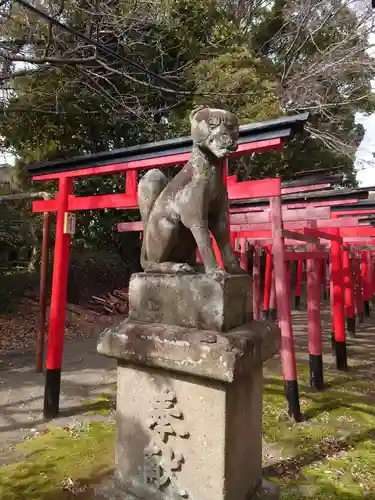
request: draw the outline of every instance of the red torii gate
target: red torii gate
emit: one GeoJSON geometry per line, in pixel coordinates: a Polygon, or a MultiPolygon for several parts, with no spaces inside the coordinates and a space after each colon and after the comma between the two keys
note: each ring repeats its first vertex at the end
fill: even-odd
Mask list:
{"type": "MultiPolygon", "coordinates": [[[[241,249],[246,239],[251,238],[256,247],[262,243],[283,245],[308,244],[310,250],[303,252],[293,252],[282,250],[283,260],[307,260],[308,274],[308,323],[311,382],[318,390],[323,388],[322,344],[320,318],[320,286],[317,281],[320,274],[317,264],[317,259],[324,259],[328,256],[327,252],[318,250],[319,237],[330,242],[332,267],[331,277],[333,294],[332,307],[332,341],[338,369],[343,370],[347,369],[344,303],[344,289],[343,272],[346,273],[346,288],[349,288],[347,262],[342,261],[341,252],[343,238],[338,231],[343,228],[354,229],[363,228],[359,226],[359,217],[331,218],[331,207],[339,204],[337,200],[328,200],[324,202],[318,202],[318,207],[312,207],[307,203],[303,204],[304,209],[299,208],[302,204],[283,206],[282,210],[271,203],[271,209],[267,211],[261,207],[230,208],[230,224],[232,239],[241,240],[241,249]],[[280,241],[275,236],[272,225],[275,215],[278,220],[287,221],[283,225],[280,241]]],[[[275,281],[282,283],[285,288],[283,294],[277,293],[277,304],[279,311],[279,321],[284,341],[281,348],[281,355],[290,413],[299,421],[301,417],[299,403],[297,378],[295,364],[292,327],[290,317],[289,295],[287,273],[282,270],[282,266],[276,265],[275,281]]],[[[265,294],[266,309],[273,309],[276,305],[269,302],[276,297],[271,288],[272,256],[270,251],[267,256],[265,294]]],[[[260,293],[258,281],[259,270],[258,256],[255,252],[253,292],[255,319],[259,319],[260,309],[260,293]]],[[[345,288],[346,305],[348,325],[353,318],[354,312],[353,295],[345,288]]],[[[118,231],[142,231],[144,225],[140,222],[118,223],[118,231]]],[[[270,192],[249,189],[241,194],[248,199],[266,197],[270,192]]],[[[302,191],[323,189],[327,184],[311,186],[306,186],[302,191]]],[[[230,177],[227,184],[229,193],[236,184],[235,178],[230,177]]],[[[242,252],[239,256],[243,266],[247,271],[247,256],[242,252]]],[[[356,203],[359,198],[350,198],[349,203],[356,203]]],[[[284,189],[280,193],[288,194],[288,188],[284,189]]],[[[295,192],[295,187],[290,192],[295,192]]]]}
{"type": "MultiPolygon", "coordinates": [[[[59,411],[59,404],[65,320],[67,285],[70,244],[67,215],[72,211],[111,208],[126,209],[137,208],[137,170],[185,164],[191,154],[191,138],[182,138],[175,140],[150,144],[57,162],[45,162],[28,165],[27,169],[34,181],[58,181],[59,187],[55,199],[46,201],[34,201],[33,212],[56,212],[57,216],[50,317],[48,340],[47,365],[43,414],[45,418],[55,418],[59,411]],[[107,174],[121,173],[126,172],[126,189],[124,193],[79,197],[73,195],[73,183],[76,178],[107,174]]],[[[303,114],[240,127],[239,147],[233,156],[274,149],[281,149],[285,141],[295,133],[302,130],[309,114],[303,114]]],[[[233,200],[242,198],[245,191],[247,197],[252,193],[265,191],[280,203],[281,183],[279,179],[228,184],[229,198],[233,200]]],[[[278,231],[277,226],[280,222],[275,221],[275,230],[278,231]]]]}
{"type": "MultiPolygon", "coordinates": [[[[229,196],[233,195],[232,189],[234,185],[238,191],[242,188],[241,197],[246,199],[266,197],[270,198],[270,212],[262,213],[252,212],[248,218],[246,213],[230,214],[230,227],[233,241],[238,238],[245,239],[252,236],[259,244],[264,237],[271,238],[273,257],[275,261],[275,296],[279,313],[279,324],[281,331],[281,347],[280,352],[289,413],[299,422],[302,418],[299,401],[297,374],[290,306],[290,291],[288,285],[288,274],[286,268],[286,260],[310,259],[311,265],[310,293],[314,307],[309,307],[309,343],[311,379],[315,387],[319,389],[323,389],[323,372],[320,315],[316,302],[319,291],[315,285],[316,278],[318,271],[314,260],[327,257],[327,252],[320,252],[315,246],[311,246],[310,251],[301,253],[285,252],[285,246],[294,241],[315,244],[319,242],[317,238],[288,230],[290,228],[301,228],[304,224],[315,224],[318,217],[323,220],[318,221],[321,227],[344,225],[342,221],[336,220],[330,221],[330,207],[313,208],[294,210],[281,210],[281,194],[280,183],[278,195],[271,188],[276,179],[269,179],[267,183],[256,181],[251,181],[244,183],[236,183],[232,178],[227,185],[229,196]],[[285,219],[292,222],[284,224],[288,229],[283,229],[283,223],[285,219]]],[[[256,258],[256,265],[254,269],[253,295],[255,319],[259,319],[260,299],[258,258],[256,258]]],[[[336,338],[344,347],[344,351],[338,347],[337,364],[339,369],[346,369],[345,328],[343,340],[340,326],[336,338]]],[[[143,225],[141,221],[118,223],[118,231],[142,231],[143,225]]],[[[323,233],[327,238],[331,238],[330,234],[323,233]]],[[[267,268],[267,274],[271,273],[271,268],[267,268]]],[[[352,217],[352,223],[358,220],[352,217]]]]}

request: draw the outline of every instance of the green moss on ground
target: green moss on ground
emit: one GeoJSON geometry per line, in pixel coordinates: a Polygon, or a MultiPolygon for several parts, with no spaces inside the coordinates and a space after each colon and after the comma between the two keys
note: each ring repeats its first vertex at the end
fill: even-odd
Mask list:
{"type": "Polygon", "coordinates": [[[46,434],[26,441],[20,445],[18,451],[26,454],[24,460],[0,468],[0,500],[68,500],[72,499],[81,500],[87,500],[92,498],[90,485],[96,484],[111,473],[114,459],[114,439],[115,425],[94,422],[89,424],[77,424],[64,428],[50,427],[46,434]]]}
{"type": "Polygon", "coordinates": [[[86,401],[83,406],[88,410],[84,413],[87,415],[95,415],[108,416],[109,412],[115,409],[115,397],[111,394],[104,393],[98,395],[95,399],[86,401]]]}
{"type": "Polygon", "coordinates": [[[264,401],[264,438],[267,443],[275,443],[282,457],[270,462],[265,471],[268,477],[282,486],[282,498],[290,500],[301,500],[306,498],[339,500],[375,499],[375,387],[371,381],[357,380],[353,377],[335,372],[325,372],[327,389],[320,393],[309,387],[307,367],[302,366],[298,369],[301,404],[308,420],[299,424],[292,423],[286,416],[282,377],[273,377],[266,379],[264,401]]]}
{"type": "MultiPolygon", "coordinates": [[[[324,392],[319,393],[309,387],[307,367],[301,366],[299,370],[300,392],[302,408],[308,419],[303,423],[295,424],[286,416],[282,377],[268,377],[265,382],[263,427],[265,440],[280,455],[266,465],[264,475],[282,486],[282,498],[286,500],[301,500],[311,498],[318,500],[375,500],[375,387],[371,380],[359,380],[349,375],[326,371],[325,376],[328,387],[324,392]]],[[[22,443],[17,451],[25,456],[24,460],[0,468],[0,500],[91,500],[93,486],[113,472],[115,424],[92,422],[88,424],[80,423],[64,428],[50,427],[45,434],[22,443]]],[[[113,408],[113,399],[106,393],[85,404],[87,410],[84,414],[107,415],[113,408]]]]}

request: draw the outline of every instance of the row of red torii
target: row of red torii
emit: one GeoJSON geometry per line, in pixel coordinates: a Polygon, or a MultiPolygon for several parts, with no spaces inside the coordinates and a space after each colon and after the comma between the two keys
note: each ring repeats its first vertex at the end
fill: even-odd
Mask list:
{"type": "MultiPolygon", "coordinates": [[[[240,182],[233,176],[226,176],[229,200],[268,199],[269,207],[257,207],[231,208],[230,223],[232,244],[238,249],[241,263],[247,269],[247,249],[253,250],[253,307],[255,319],[260,319],[260,251],[262,247],[267,249],[264,292],[264,312],[276,309],[281,333],[281,347],[280,354],[289,414],[298,422],[302,419],[298,391],[297,372],[292,325],[288,262],[298,261],[296,296],[301,292],[302,264],[306,260],[308,303],[308,345],[312,385],[320,391],[323,387],[322,335],[320,312],[321,282],[330,279],[333,344],[338,370],[347,370],[345,311],[352,333],[355,314],[363,315],[364,309],[368,312],[368,303],[375,289],[374,266],[368,245],[375,243],[375,227],[360,225],[359,215],[367,212],[353,209],[340,212],[331,212],[332,201],[282,206],[282,196],[295,192],[320,190],[329,187],[326,183],[307,186],[282,187],[280,178],[240,182]],[[285,250],[298,245],[308,247],[303,251],[285,250]],[[330,273],[325,272],[326,264],[330,260],[330,273]],[[358,250],[367,244],[366,250],[358,250]]],[[[137,186],[138,170],[182,164],[190,157],[188,152],[125,162],[100,164],[89,168],[64,169],[45,173],[41,170],[32,176],[34,181],[59,181],[58,193],[53,200],[38,200],[33,203],[33,212],[57,213],[50,316],[48,338],[44,407],[44,418],[53,418],[58,415],[64,335],[70,241],[71,237],[66,228],[66,214],[73,211],[112,208],[137,210],[137,186]],[[78,197],[73,194],[74,179],[95,175],[111,174],[125,172],[125,193],[78,197]]],[[[278,137],[239,144],[238,155],[283,148],[285,138],[278,137]]],[[[119,231],[142,231],[141,222],[118,224],[119,231]]],[[[351,203],[358,201],[354,196],[351,203]]]]}

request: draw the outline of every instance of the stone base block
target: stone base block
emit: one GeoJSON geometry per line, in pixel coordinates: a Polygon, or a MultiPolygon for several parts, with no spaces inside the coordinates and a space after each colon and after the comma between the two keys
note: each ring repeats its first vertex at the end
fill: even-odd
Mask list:
{"type": "Polygon", "coordinates": [[[119,487],[143,500],[248,500],[255,492],[260,481],[262,466],[262,365],[258,364],[230,384],[179,374],[172,374],[168,371],[132,366],[120,361],[118,371],[117,430],[115,468],[116,483],[119,487]]]}
{"type": "Polygon", "coordinates": [[[118,487],[113,480],[110,480],[98,486],[94,489],[93,500],[139,500],[134,495],[126,493],[123,489],[118,487]]]}
{"type": "MultiPolygon", "coordinates": [[[[262,409],[263,363],[278,351],[280,343],[280,331],[274,323],[253,321],[225,332],[148,322],[129,319],[119,325],[103,332],[98,343],[98,352],[118,359],[116,426],[115,484],[126,500],[133,500],[131,495],[141,500],[256,500],[258,493],[265,500],[273,498],[265,496],[265,489],[257,490],[260,483],[262,464],[262,409]]],[[[119,498],[113,493],[113,500],[119,498]]]]}
{"type": "Polygon", "coordinates": [[[203,274],[162,274],[138,273],[132,275],[129,287],[129,302],[130,308],[129,319],[139,321],[172,325],[223,332],[247,323],[252,320],[252,281],[248,275],[219,275],[214,277],[203,274]]]}
{"type": "Polygon", "coordinates": [[[249,500],[255,493],[260,482],[262,463],[262,363],[278,351],[280,339],[280,331],[275,324],[254,321],[225,333],[198,330],[128,320],[113,329],[104,331],[97,346],[100,353],[118,358],[117,408],[116,413],[117,434],[115,466],[116,485],[124,491],[144,500],[249,500]]]}
{"type": "MultiPolygon", "coordinates": [[[[125,493],[123,489],[118,487],[113,480],[111,480],[97,487],[94,492],[93,500],[138,500],[140,499],[131,494],[125,493]]],[[[254,494],[249,500],[280,500],[280,488],[276,485],[262,479],[262,484],[254,494]]]]}

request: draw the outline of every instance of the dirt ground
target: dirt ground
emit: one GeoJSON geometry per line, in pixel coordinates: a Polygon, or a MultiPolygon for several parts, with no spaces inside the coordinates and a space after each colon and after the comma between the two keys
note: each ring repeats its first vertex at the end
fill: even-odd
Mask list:
{"type": "MultiPolygon", "coordinates": [[[[38,307],[38,299],[30,297],[25,297],[16,309],[10,313],[6,314],[0,314],[0,369],[3,356],[9,356],[9,354],[16,353],[18,357],[21,353],[29,353],[35,350],[35,337],[38,307]]],[[[105,315],[78,305],[68,304],[66,314],[66,324],[65,339],[70,340],[74,340],[92,337],[98,331],[104,328],[114,320],[114,317],[105,315]]],[[[49,317],[49,306],[46,312],[47,321],[49,317]]],[[[45,329],[47,338],[48,322],[45,329]]]]}

